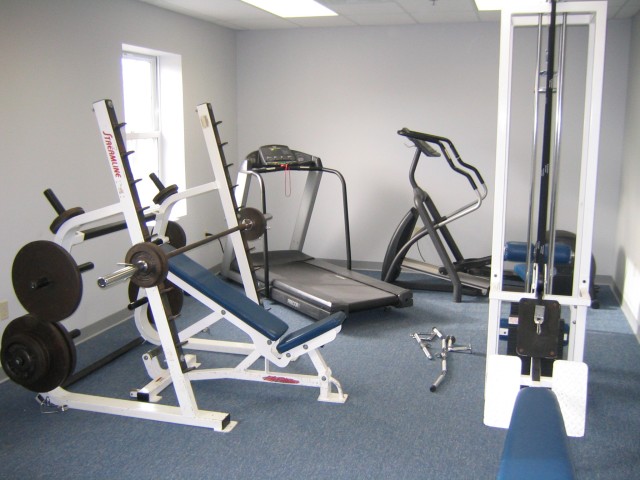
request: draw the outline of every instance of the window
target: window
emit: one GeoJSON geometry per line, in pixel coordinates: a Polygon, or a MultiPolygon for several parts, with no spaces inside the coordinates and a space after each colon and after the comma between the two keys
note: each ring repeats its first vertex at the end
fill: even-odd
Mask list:
{"type": "MultiPolygon", "coordinates": [[[[155,173],[165,185],[177,184],[181,191],[185,188],[184,131],[182,89],[181,56],[128,45],[123,45],[122,66],[123,90],[125,122],[125,138],[128,150],[136,151],[130,158],[131,167],[134,178],[142,180],[137,184],[142,206],[152,205],[152,199],[159,191],[149,178],[149,174],[155,173]]],[[[172,219],[186,214],[186,202],[182,201],[173,208],[172,219]]]]}

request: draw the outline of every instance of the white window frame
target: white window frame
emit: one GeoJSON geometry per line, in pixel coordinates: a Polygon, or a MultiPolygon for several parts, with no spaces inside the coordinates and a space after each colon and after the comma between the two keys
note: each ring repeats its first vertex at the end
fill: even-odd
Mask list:
{"type": "MultiPolygon", "coordinates": [[[[158,109],[156,117],[157,121],[156,130],[141,132],[126,132],[126,140],[157,138],[158,152],[158,157],[157,175],[166,187],[175,183],[181,191],[185,190],[186,184],[185,151],[184,142],[184,118],[182,72],[181,56],[144,47],[122,44],[122,57],[129,55],[155,59],[156,82],[154,95],[158,109]]],[[[172,219],[176,219],[187,214],[186,201],[180,201],[172,209],[172,219]]],[[[141,181],[152,182],[147,176],[141,181]]]]}

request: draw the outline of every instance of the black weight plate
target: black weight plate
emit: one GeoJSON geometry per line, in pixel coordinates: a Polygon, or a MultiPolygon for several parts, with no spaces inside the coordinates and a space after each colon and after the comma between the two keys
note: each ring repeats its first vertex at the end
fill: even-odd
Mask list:
{"type": "Polygon", "coordinates": [[[140,269],[132,276],[131,281],[140,287],[147,288],[159,285],[166,277],[168,273],[168,262],[165,253],[158,245],[149,242],[134,244],[128,251],[125,258],[126,263],[135,265],[142,264],[146,266],[145,270],[140,269]]]}
{"type": "Polygon", "coordinates": [[[65,326],[60,323],[54,323],[53,326],[59,330],[65,343],[69,356],[69,366],[68,370],[67,377],[73,374],[75,370],[77,359],[77,354],[75,344],[71,335],[65,327],[65,326]]]}
{"type": "MultiPolygon", "coordinates": [[[[173,284],[171,282],[165,281],[161,289],[167,291],[162,295],[166,295],[169,305],[170,311],[170,315],[178,315],[181,311],[183,306],[184,298],[184,292],[173,284]]],[[[150,322],[154,324],[153,316],[150,307],[147,310],[148,317],[150,322]]]]}
{"type": "Polygon", "coordinates": [[[242,231],[245,239],[248,241],[256,240],[262,236],[266,229],[266,219],[262,212],[254,208],[246,207],[240,210],[238,215],[239,225],[250,224],[249,228],[242,231]]]}
{"type": "Polygon", "coordinates": [[[1,360],[3,369],[12,380],[24,387],[35,392],[47,392],[54,389],[63,383],[72,367],[72,354],[62,331],[53,324],[40,319],[33,315],[25,315],[14,320],[8,325],[3,334],[1,360]]]}
{"type": "Polygon", "coordinates": [[[187,244],[187,240],[186,235],[184,230],[178,223],[170,220],[167,224],[165,234],[168,238],[168,243],[177,249],[183,247],[187,244]]]}
{"type": "MultiPolygon", "coordinates": [[[[171,315],[177,315],[182,311],[184,300],[184,292],[179,288],[169,281],[165,281],[163,289],[167,289],[166,293],[171,311],[171,315]]],[[[132,282],[129,283],[128,291],[129,301],[133,302],[138,299],[140,287],[132,282]]],[[[155,322],[150,308],[147,308],[147,318],[152,325],[155,322]]]]}
{"type": "Polygon", "coordinates": [[[153,202],[158,205],[162,204],[167,198],[174,194],[178,191],[178,185],[171,185],[166,187],[159,191],[160,192],[153,197],[153,202]]]}
{"type": "Polygon", "coordinates": [[[40,341],[39,337],[35,337],[28,332],[37,319],[29,314],[11,321],[5,330],[2,337],[0,360],[4,371],[10,379],[21,385],[45,376],[49,368],[50,357],[44,343],[40,341]]]}
{"type": "Polygon", "coordinates": [[[55,322],[63,320],[73,314],[81,301],[83,288],[81,274],[73,257],[62,246],[50,241],[39,240],[26,244],[17,254],[12,265],[12,280],[15,293],[22,306],[29,312],[49,322],[55,322]]]}
{"type": "Polygon", "coordinates": [[[81,207],[76,207],[66,210],[56,217],[50,226],[50,231],[55,234],[57,233],[60,228],[65,222],[74,217],[85,213],[81,207]]]}

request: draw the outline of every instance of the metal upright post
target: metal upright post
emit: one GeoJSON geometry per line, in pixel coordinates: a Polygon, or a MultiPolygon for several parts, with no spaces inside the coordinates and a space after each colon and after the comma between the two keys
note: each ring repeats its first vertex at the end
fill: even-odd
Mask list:
{"type": "MultiPolygon", "coordinates": [[[[216,121],[210,104],[202,104],[197,107],[197,110],[210,159],[217,185],[228,229],[239,226],[237,214],[238,206],[232,191],[233,188],[228,170],[229,166],[226,161],[223,150],[223,144],[220,139],[216,121]]],[[[247,254],[248,246],[243,238],[242,233],[238,231],[229,236],[238,265],[246,295],[256,303],[260,303],[253,269],[247,254]]]]}
{"type": "MultiPolygon", "coordinates": [[[[485,424],[493,426],[507,426],[515,395],[522,385],[550,387],[559,392],[558,396],[569,436],[583,436],[586,413],[586,384],[587,368],[583,362],[587,310],[592,302],[589,293],[594,212],[604,64],[607,3],[602,1],[551,2],[524,1],[520,2],[505,2],[501,15],[498,111],[492,261],[487,346],[487,372],[485,386],[485,424]],[[552,105],[547,105],[547,116],[556,121],[555,138],[552,130],[545,131],[543,150],[548,150],[547,160],[556,159],[550,164],[551,176],[549,185],[550,192],[541,192],[534,259],[537,274],[531,278],[531,287],[522,292],[503,291],[504,254],[508,193],[510,138],[512,122],[512,69],[514,53],[514,29],[522,27],[542,27],[553,22],[556,15],[548,16],[552,11],[557,12],[561,26],[558,81],[556,87],[555,114],[548,112],[552,105]],[[543,258],[550,248],[546,241],[547,228],[552,229],[551,244],[556,226],[554,218],[556,206],[562,192],[558,185],[558,159],[560,152],[562,109],[564,46],[571,25],[587,26],[588,30],[587,61],[581,152],[579,171],[579,192],[577,200],[576,244],[574,251],[573,289],[570,295],[552,294],[550,276],[554,260],[552,251],[550,260],[543,258]],[[502,354],[499,347],[500,325],[504,302],[510,303],[537,298],[567,306],[570,313],[568,345],[565,350],[566,360],[555,360],[552,377],[533,378],[520,372],[519,357],[502,354]],[[568,402],[567,398],[576,393],[579,401],[568,402]]],[[[546,92],[552,92],[553,72],[547,71],[546,92]]],[[[542,164],[541,175],[547,177],[549,165],[542,164]]],[[[553,56],[555,49],[551,43],[548,53],[553,56]]],[[[535,207],[532,199],[530,208],[535,207]]],[[[528,230],[533,231],[531,222],[528,230]]]]}

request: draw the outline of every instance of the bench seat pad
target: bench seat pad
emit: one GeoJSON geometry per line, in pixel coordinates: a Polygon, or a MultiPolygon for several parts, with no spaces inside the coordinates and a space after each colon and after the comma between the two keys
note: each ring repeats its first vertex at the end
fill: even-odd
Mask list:
{"type": "Polygon", "coordinates": [[[297,330],[285,336],[278,345],[277,348],[278,352],[284,353],[329,331],[341,326],[346,317],[345,313],[341,311],[333,314],[328,317],[297,330]]]}
{"type": "Polygon", "coordinates": [[[271,341],[276,341],[282,337],[288,329],[288,325],[280,319],[246,297],[244,293],[229,284],[184,254],[180,254],[169,258],[169,271],[204,295],[213,300],[222,307],[259,332],[271,341]]]}
{"type": "Polygon", "coordinates": [[[523,388],[518,394],[504,446],[497,480],[571,480],[575,478],[574,468],[571,460],[564,422],[556,396],[551,390],[539,387],[523,388]]]}

